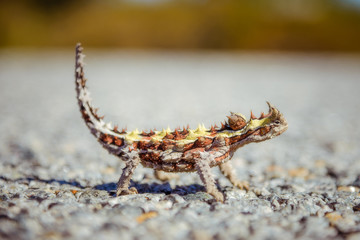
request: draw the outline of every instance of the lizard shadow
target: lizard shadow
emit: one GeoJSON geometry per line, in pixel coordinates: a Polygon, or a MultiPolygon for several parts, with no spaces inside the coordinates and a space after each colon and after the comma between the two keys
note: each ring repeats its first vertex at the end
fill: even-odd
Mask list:
{"type": "Polygon", "coordinates": [[[48,184],[54,183],[58,183],[60,185],[69,185],[83,189],[86,188],[79,183],[80,182],[74,181],[70,181],[54,179],[49,179],[47,180],[41,179],[37,177],[23,177],[15,179],[10,179],[6,177],[2,176],[0,176],[0,179],[9,182],[26,182],[31,183],[29,182],[35,181],[48,184]]]}
{"type": "MultiPolygon", "coordinates": [[[[173,194],[177,194],[183,196],[189,194],[194,194],[198,192],[202,192],[206,191],[204,186],[198,184],[182,185],[172,188],[168,182],[161,183],[142,183],[135,181],[131,181],[130,187],[135,187],[140,194],[149,193],[156,194],[161,193],[165,193],[166,195],[173,194]]],[[[34,176],[30,177],[25,177],[14,179],[10,179],[4,176],[0,176],[0,179],[9,182],[25,182],[29,183],[35,181],[47,184],[56,183],[60,185],[68,185],[76,187],[82,189],[89,188],[88,186],[84,186],[77,181],[70,181],[55,179],[51,179],[45,180],[34,176]]],[[[111,182],[97,185],[92,187],[89,187],[98,190],[103,190],[107,191],[111,195],[115,195],[116,189],[116,182],[111,182]]]]}
{"type": "MultiPolygon", "coordinates": [[[[149,193],[155,194],[158,193],[165,193],[166,195],[173,194],[177,194],[182,196],[185,195],[190,194],[194,194],[198,192],[203,192],[205,191],[205,187],[201,185],[197,184],[184,185],[178,186],[178,184],[175,188],[171,188],[170,184],[168,182],[160,183],[162,184],[156,183],[140,183],[135,181],[131,181],[130,187],[135,187],[140,194],[149,193]]],[[[97,185],[94,188],[97,190],[105,190],[115,195],[116,189],[116,183],[113,182],[97,185]]]]}

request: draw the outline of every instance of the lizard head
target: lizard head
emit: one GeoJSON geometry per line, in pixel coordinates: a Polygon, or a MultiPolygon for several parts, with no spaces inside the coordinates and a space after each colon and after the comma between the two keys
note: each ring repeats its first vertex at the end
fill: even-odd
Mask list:
{"type": "Polygon", "coordinates": [[[238,147],[251,142],[259,142],[267,140],[279,135],[286,131],[288,127],[287,121],[277,108],[268,102],[269,110],[267,114],[262,113],[260,117],[256,118],[252,113],[249,121],[247,121],[243,115],[235,113],[231,113],[228,117],[228,126],[233,131],[233,135],[238,136],[233,138],[236,140],[232,143],[237,147],[238,147]]]}
{"type": "Polygon", "coordinates": [[[283,115],[282,115],[278,109],[268,102],[267,103],[269,107],[269,112],[264,116],[263,112],[259,118],[254,117],[252,113],[250,119],[247,124],[246,129],[247,134],[254,142],[258,142],[270,139],[281,134],[287,130],[288,126],[287,122],[283,115]]]}

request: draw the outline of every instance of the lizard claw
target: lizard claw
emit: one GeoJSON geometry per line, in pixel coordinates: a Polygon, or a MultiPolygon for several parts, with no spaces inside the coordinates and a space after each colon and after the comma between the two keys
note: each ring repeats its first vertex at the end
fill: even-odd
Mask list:
{"type": "Polygon", "coordinates": [[[125,188],[121,188],[117,189],[116,196],[124,195],[137,194],[138,194],[138,192],[136,188],[132,187],[129,189],[125,188]]]}
{"type": "Polygon", "coordinates": [[[245,181],[238,181],[233,185],[242,190],[246,190],[247,191],[249,190],[250,186],[249,182],[245,181]]]}
{"type": "Polygon", "coordinates": [[[223,203],[225,199],[224,198],[223,192],[222,194],[220,191],[214,191],[209,193],[209,194],[213,196],[216,201],[221,202],[223,203]]]}

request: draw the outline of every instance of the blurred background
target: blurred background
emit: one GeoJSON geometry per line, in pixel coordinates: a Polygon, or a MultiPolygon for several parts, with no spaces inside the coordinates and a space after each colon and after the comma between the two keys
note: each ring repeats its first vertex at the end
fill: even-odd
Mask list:
{"type": "Polygon", "coordinates": [[[75,1],[69,0],[20,0],[14,1],[0,0],[0,47],[73,47],[76,42],[80,41],[88,47],[159,49],[184,49],[197,50],[202,49],[233,50],[320,51],[344,51],[349,52],[360,51],[360,1],[356,0],[276,0],[272,1],[266,0],[247,1],[231,0],[218,1],[208,0],[82,0],[75,1]]]}
{"type": "MultiPolygon", "coordinates": [[[[358,126],[360,100],[358,96],[360,73],[360,1],[352,0],[256,0],[250,1],[228,0],[219,1],[207,0],[34,0],[22,0],[12,1],[0,0],[0,103],[1,161],[13,163],[14,142],[34,155],[44,156],[44,164],[61,159],[75,171],[79,162],[93,160],[95,166],[110,158],[91,137],[80,117],[74,91],[74,47],[77,42],[82,42],[87,56],[85,70],[95,106],[100,108],[100,114],[106,115],[105,121],[111,121],[130,130],[137,128],[141,130],[171,128],[190,124],[190,128],[196,128],[199,123],[204,123],[206,127],[224,120],[229,111],[242,112],[248,117],[251,109],[257,117],[261,111],[267,111],[265,101],[270,101],[282,111],[289,123],[289,128],[285,135],[262,144],[263,155],[259,158],[259,146],[254,144],[241,151],[241,155],[254,164],[264,157],[271,160],[261,162],[264,170],[269,162],[280,165],[311,166],[318,158],[338,164],[341,157],[344,169],[360,159],[360,149],[353,147],[358,145],[360,134],[353,126],[358,126]],[[289,147],[289,142],[300,147],[295,151],[289,147]],[[72,161],[77,154],[84,158],[72,161]]],[[[59,179],[68,174],[59,171],[59,179]]]]}

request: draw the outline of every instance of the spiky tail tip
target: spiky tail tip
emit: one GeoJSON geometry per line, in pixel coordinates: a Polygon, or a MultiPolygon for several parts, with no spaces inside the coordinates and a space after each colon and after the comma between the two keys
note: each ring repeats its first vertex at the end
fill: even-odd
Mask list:
{"type": "Polygon", "coordinates": [[[90,94],[86,86],[86,80],[84,73],[84,64],[83,60],[85,56],[82,52],[84,50],[79,42],[76,46],[75,72],[75,79],[77,98],[80,109],[82,116],[85,121],[86,125],[90,128],[91,132],[98,138],[98,131],[99,126],[103,125],[102,122],[102,117],[97,116],[97,109],[93,108],[91,102],[90,94]]]}
{"type": "Polygon", "coordinates": [[[126,134],[125,130],[119,132],[116,127],[112,127],[111,123],[105,123],[103,120],[103,116],[99,116],[97,113],[97,108],[93,107],[91,102],[90,93],[86,85],[86,79],[84,75],[84,64],[83,60],[85,56],[82,52],[84,50],[79,42],[76,46],[75,74],[75,82],[76,86],[77,98],[81,113],[84,120],[87,126],[90,130],[93,135],[102,143],[103,147],[107,149],[111,153],[118,154],[118,147],[124,147],[124,135],[126,134]]]}

